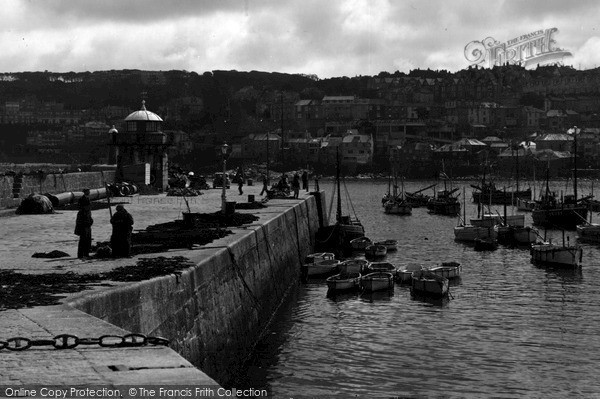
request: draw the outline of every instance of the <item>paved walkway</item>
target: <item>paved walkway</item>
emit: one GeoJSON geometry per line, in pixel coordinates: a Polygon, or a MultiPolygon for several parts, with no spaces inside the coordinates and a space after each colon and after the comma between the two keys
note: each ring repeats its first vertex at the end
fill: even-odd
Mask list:
{"type": "MultiPolygon", "coordinates": [[[[152,346],[112,349],[91,345],[68,350],[56,350],[49,346],[41,346],[19,352],[0,349],[0,388],[7,384],[27,384],[55,384],[103,385],[142,384],[193,384],[197,386],[216,386],[215,382],[168,347],[152,346]]],[[[134,265],[139,258],[178,255],[193,258],[199,256],[199,251],[185,250],[143,255],[128,259],[82,260],[76,258],[78,238],[74,233],[76,211],[59,210],[55,214],[41,215],[6,215],[0,219],[0,270],[8,270],[28,274],[51,273],[97,273],[109,271],[119,266],[134,265]],[[47,252],[58,250],[68,253],[71,257],[54,259],[32,258],[35,252],[47,252]]],[[[128,332],[66,305],[68,296],[58,305],[0,311],[0,341],[13,337],[25,337],[35,339],[47,339],[66,332],[82,337],[94,338],[106,334],[124,335],[128,332]]],[[[143,229],[150,225],[181,219],[181,213],[188,210],[183,197],[153,196],[134,196],[126,198],[113,198],[111,202],[122,202],[135,219],[134,229],[143,229]]],[[[187,198],[191,212],[212,213],[221,209],[221,189],[208,189],[200,196],[187,198]]],[[[302,200],[307,194],[302,191],[300,200],[271,200],[266,208],[240,211],[256,214],[260,219],[257,224],[262,223],[302,200]]],[[[92,233],[94,241],[109,241],[111,230],[109,209],[92,210],[94,222],[92,233]]],[[[227,201],[246,202],[250,193],[259,201],[261,186],[244,186],[244,195],[238,195],[237,186],[227,190],[227,201]]],[[[128,284],[111,282],[111,285],[128,284]]],[[[0,398],[7,394],[0,391],[0,398]]]]}

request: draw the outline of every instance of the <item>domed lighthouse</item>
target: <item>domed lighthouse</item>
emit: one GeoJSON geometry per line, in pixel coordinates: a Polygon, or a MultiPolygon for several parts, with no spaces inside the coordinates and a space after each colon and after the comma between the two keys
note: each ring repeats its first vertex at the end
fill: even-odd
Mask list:
{"type": "Polygon", "coordinates": [[[117,165],[116,180],[150,184],[158,189],[165,190],[168,183],[168,170],[167,139],[161,128],[163,120],[156,114],[146,109],[144,100],[141,109],[130,114],[124,119],[124,131],[120,132],[111,129],[111,140],[115,148],[117,165]]]}

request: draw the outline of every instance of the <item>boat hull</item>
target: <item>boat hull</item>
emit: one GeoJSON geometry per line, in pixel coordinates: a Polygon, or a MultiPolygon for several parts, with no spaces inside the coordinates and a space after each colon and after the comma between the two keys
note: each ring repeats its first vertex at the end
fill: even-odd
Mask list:
{"type": "Polygon", "coordinates": [[[461,210],[461,204],[458,202],[452,202],[438,201],[434,200],[429,202],[427,206],[430,212],[434,214],[446,215],[455,216],[459,214],[461,210]]]}
{"type": "Polygon", "coordinates": [[[360,282],[360,286],[364,292],[372,292],[377,291],[390,290],[394,288],[394,279],[392,273],[382,272],[374,272],[361,277],[360,282]]]}
{"type": "Polygon", "coordinates": [[[492,227],[498,224],[505,224],[511,226],[524,227],[525,223],[525,215],[506,215],[506,223],[503,223],[504,216],[496,215],[486,215],[482,218],[470,219],[471,225],[479,227],[492,227]]]}
{"type": "Polygon", "coordinates": [[[581,246],[563,246],[546,243],[532,245],[530,252],[532,262],[536,263],[549,264],[559,266],[577,267],[581,266],[583,252],[581,246]]]}
{"type": "Polygon", "coordinates": [[[337,292],[342,291],[349,291],[357,289],[359,285],[359,281],[361,276],[359,273],[341,273],[336,275],[328,277],[326,281],[328,288],[328,290],[337,292]]]}
{"type": "Polygon", "coordinates": [[[350,243],[352,250],[357,251],[363,251],[369,246],[373,244],[373,243],[369,238],[362,236],[364,237],[359,237],[351,240],[350,243]]]}
{"type": "Polygon", "coordinates": [[[413,295],[416,294],[437,297],[444,297],[448,295],[449,287],[449,280],[446,278],[431,274],[431,273],[416,272],[413,274],[411,290],[413,295]]]}
{"type": "Polygon", "coordinates": [[[493,204],[498,204],[500,205],[505,204],[510,205],[519,198],[531,198],[531,188],[526,190],[522,190],[509,192],[505,192],[504,190],[483,191],[473,191],[472,196],[474,203],[493,204]]]}
{"type": "Polygon", "coordinates": [[[389,201],[384,204],[384,211],[386,214],[405,215],[412,215],[412,206],[407,203],[400,203],[392,201],[389,201]]]}
{"type": "Polygon", "coordinates": [[[586,207],[580,206],[566,206],[561,208],[545,209],[533,209],[532,214],[533,224],[545,227],[556,228],[561,228],[575,230],[576,226],[587,220],[588,210],[586,207]]]}
{"type": "Polygon", "coordinates": [[[449,261],[448,265],[444,265],[437,267],[430,268],[428,271],[436,275],[444,278],[449,279],[460,277],[462,270],[462,265],[458,263],[454,262],[450,263],[449,261]]]}
{"type": "Polygon", "coordinates": [[[325,261],[318,263],[311,264],[307,264],[303,265],[304,275],[308,277],[326,276],[337,272],[340,261],[336,260],[331,261],[325,261]]]}
{"type": "Polygon", "coordinates": [[[370,262],[364,259],[352,259],[341,262],[338,268],[341,274],[346,273],[348,274],[353,273],[360,273],[367,269],[370,262]]]}
{"type": "Polygon", "coordinates": [[[382,245],[369,245],[365,250],[365,256],[372,258],[383,257],[387,254],[387,247],[382,245]]]}
{"type": "Polygon", "coordinates": [[[492,227],[488,227],[466,226],[458,226],[454,228],[455,240],[460,241],[471,242],[475,242],[475,239],[497,239],[497,234],[492,227]]]}
{"type": "Polygon", "coordinates": [[[600,242],[600,225],[596,224],[589,224],[587,225],[583,225],[577,226],[577,232],[579,240],[594,242],[600,242]]]}

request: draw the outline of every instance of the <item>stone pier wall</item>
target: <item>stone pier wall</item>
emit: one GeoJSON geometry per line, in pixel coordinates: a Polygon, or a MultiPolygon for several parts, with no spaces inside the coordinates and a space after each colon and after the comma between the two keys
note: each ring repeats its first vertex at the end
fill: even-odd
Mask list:
{"type": "Polygon", "coordinates": [[[180,274],[157,278],[86,296],[71,303],[75,307],[129,331],[170,338],[172,348],[222,385],[228,385],[251,352],[273,316],[288,294],[299,283],[300,267],[305,257],[314,247],[314,238],[320,221],[318,202],[323,202],[324,194],[319,193],[291,207],[282,207],[282,213],[270,213],[268,220],[244,229],[234,229],[234,236],[225,237],[198,251],[197,259],[192,259],[196,265],[180,274]]]}

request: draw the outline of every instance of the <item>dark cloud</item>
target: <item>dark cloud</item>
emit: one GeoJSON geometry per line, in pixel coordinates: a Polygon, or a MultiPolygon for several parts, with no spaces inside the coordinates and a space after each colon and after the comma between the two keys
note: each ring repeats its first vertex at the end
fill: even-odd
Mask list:
{"type": "Polygon", "coordinates": [[[201,72],[214,69],[260,70],[317,74],[321,77],[366,75],[380,72],[424,68],[457,70],[468,66],[463,49],[468,42],[492,37],[501,42],[535,30],[557,27],[560,32],[555,36],[559,46],[580,54],[575,58],[584,66],[600,63],[600,23],[597,19],[600,1],[581,0],[567,4],[562,0],[536,1],[502,0],[488,1],[446,0],[329,0],[279,1],[261,0],[48,0],[40,1],[10,0],[2,4],[6,18],[4,30],[0,34],[4,56],[0,61],[0,70],[85,70],[131,68],[150,69],[185,69],[201,72]]]}

